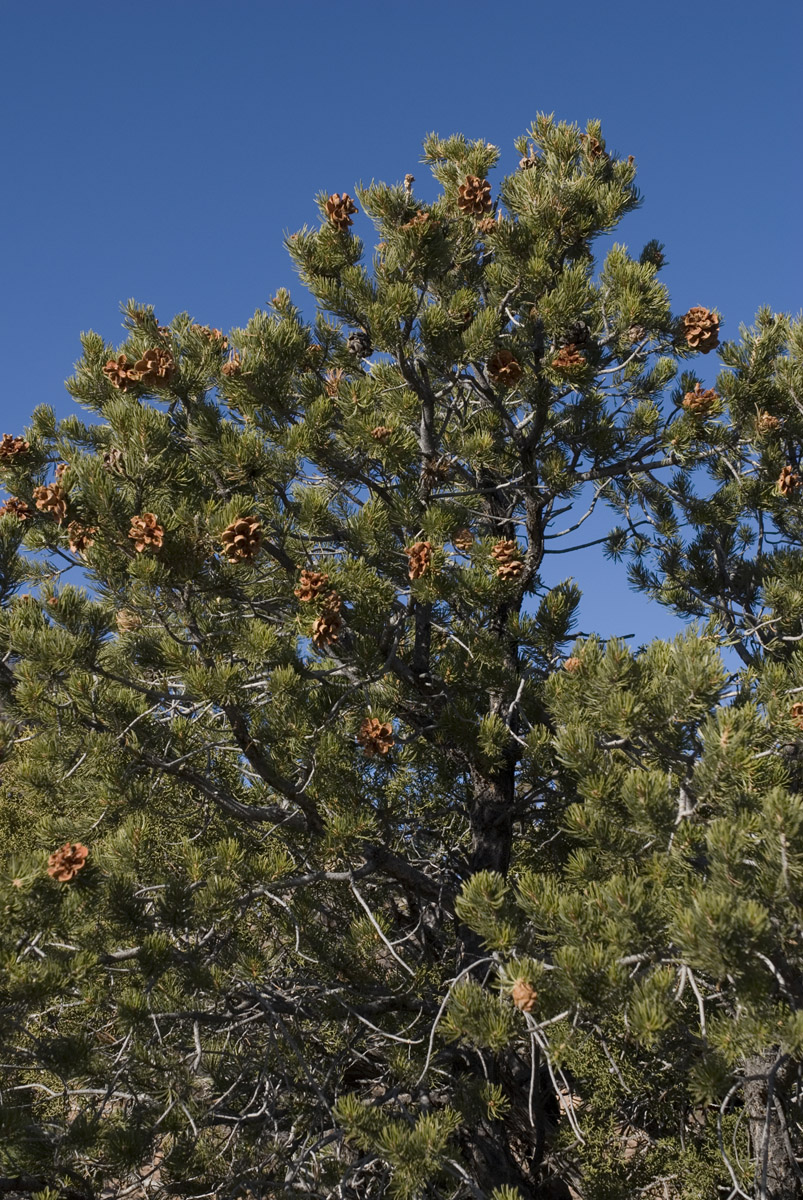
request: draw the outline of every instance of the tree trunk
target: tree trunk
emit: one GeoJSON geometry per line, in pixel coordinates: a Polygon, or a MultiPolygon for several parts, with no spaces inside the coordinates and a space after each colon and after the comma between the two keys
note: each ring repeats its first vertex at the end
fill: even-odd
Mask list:
{"type": "Polygon", "coordinates": [[[770,1050],[746,1059],[744,1097],[748,1118],[752,1149],[756,1164],[754,1190],[755,1200],[802,1200],[801,1173],[794,1156],[787,1119],[789,1082],[794,1072],[794,1065],[788,1056],[779,1056],[776,1051],[770,1050]]]}

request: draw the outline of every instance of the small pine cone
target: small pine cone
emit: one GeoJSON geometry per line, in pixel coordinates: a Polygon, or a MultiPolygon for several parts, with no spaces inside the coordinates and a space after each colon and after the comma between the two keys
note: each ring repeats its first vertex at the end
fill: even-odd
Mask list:
{"type": "Polygon", "coordinates": [[[134,366],[125,354],[120,354],[117,359],[109,360],[103,368],[103,373],[115,388],[124,392],[130,390],[139,379],[134,366]]]}
{"type": "Polygon", "coordinates": [[[694,390],[686,393],[682,402],[682,407],[688,412],[694,416],[700,417],[709,414],[719,400],[718,393],[713,389],[703,389],[701,383],[696,383],[694,390]]]}
{"type": "Polygon", "coordinates": [[[423,468],[423,474],[426,479],[431,482],[441,482],[446,480],[449,476],[452,464],[452,460],[450,456],[446,455],[444,456],[431,456],[426,459],[423,468]]]}
{"type": "Polygon", "coordinates": [[[61,484],[62,481],[65,474],[69,468],[69,463],[62,462],[56,465],[54,474],[56,483],[61,484]]]}
{"type": "Polygon", "coordinates": [[[136,362],[133,369],[139,381],[147,386],[164,386],[168,384],[176,373],[176,362],[170,350],[158,347],[147,350],[141,359],[136,362]]]}
{"type": "Polygon", "coordinates": [[[583,355],[579,353],[574,345],[566,345],[560,349],[557,355],[552,361],[552,367],[556,370],[569,373],[577,370],[586,366],[586,361],[583,355]]]}
{"type": "Polygon", "coordinates": [[[327,586],[329,581],[328,574],[302,569],[299,584],[294,591],[295,596],[302,602],[310,602],[315,600],[327,586]]]}
{"type": "Polygon", "coordinates": [[[122,609],[116,613],[116,623],[117,627],[120,632],[133,632],[140,628],[142,624],[141,618],[135,613],[130,610],[122,609]]]}
{"type": "Polygon", "coordinates": [[[523,372],[520,364],[511,351],[507,349],[502,349],[495,352],[487,361],[487,371],[493,381],[508,387],[514,386],[520,379],[523,372]]]}
{"type": "Polygon", "coordinates": [[[430,219],[430,212],[423,210],[418,210],[416,214],[406,222],[399,227],[404,230],[412,229],[426,225],[430,219]]]}
{"type": "Polygon", "coordinates": [[[573,673],[580,669],[582,664],[580,658],[576,656],[571,656],[564,661],[564,670],[570,673],[573,673]]]}
{"type": "Polygon", "coordinates": [[[775,432],[780,428],[781,422],[778,418],[766,412],[760,412],[756,421],[756,429],[759,434],[767,434],[775,432]]]}
{"type": "Polygon", "coordinates": [[[68,842],[48,857],[48,875],[52,877],[59,882],[70,882],[84,866],[89,853],[88,848],[80,843],[72,843],[68,842]]]}
{"type": "Polygon", "coordinates": [[[489,216],[477,221],[476,228],[479,233],[484,235],[488,235],[496,231],[498,227],[497,221],[493,217],[489,216]]]}
{"type": "Polygon", "coordinates": [[[524,570],[524,564],[520,557],[520,550],[518,544],[515,540],[504,540],[497,543],[491,550],[491,555],[498,564],[496,574],[500,578],[518,578],[524,570]]]}
{"type": "Polygon", "coordinates": [[[589,325],[583,320],[578,320],[571,324],[558,339],[557,344],[560,346],[570,347],[574,349],[578,349],[588,344],[591,337],[591,333],[589,325]]]}
{"type": "Polygon", "coordinates": [[[205,325],[195,324],[192,327],[196,332],[205,338],[214,348],[222,353],[228,350],[228,339],[220,329],[213,329],[205,325]]]}
{"type": "Polygon", "coordinates": [[[703,353],[707,353],[717,347],[719,343],[719,332],[720,318],[703,306],[694,306],[686,313],[683,319],[686,340],[689,346],[703,353]]]}
{"type": "Polygon", "coordinates": [[[331,224],[341,232],[347,232],[352,223],[351,216],[359,211],[348,193],[333,193],[326,202],[325,209],[327,217],[331,224]]]}
{"type": "Polygon", "coordinates": [[[515,981],[511,990],[511,998],[514,1004],[520,1011],[527,1012],[531,1012],[535,1006],[537,998],[537,993],[526,980],[520,978],[515,981]]]}
{"type": "Polygon", "coordinates": [[[641,325],[635,324],[630,327],[627,332],[628,341],[632,344],[636,344],[644,340],[647,335],[647,331],[645,327],[641,325]]]}
{"type": "Polygon", "coordinates": [[[312,629],[312,641],[318,647],[331,644],[338,640],[338,635],[343,623],[338,611],[326,609],[314,622],[312,629]]]}
{"type": "Polygon", "coordinates": [[[392,428],[384,425],[378,425],[371,430],[371,437],[380,442],[386,441],[392,434],[394,432],[392,428]]]}
{"type": "Polygon", "coordinates": [[[586,153],[591,161],[596,161],[605,154],[604,145],[596,137],[581,133],[580,140],[586,153]]]}
{"type": "Polygon", "coordinates": [[[23,521],[28,519],[32,513],[26,502],[16,497],[11,496],[0,505],[0,515],[13,515],[19,520],[23,521]]]}
{"type": "Polygon", "coordinates": [[[473,175],[469,175],[458,190],[458,208],[465,214],[476,216],[481,216],[490,211],[492,207],[491,192],[491,186],[489,182],[473,175]]]}
{"type": "Polygon", "coordinates": [[[94,544],[94,539],[93,535],[97,531],[95,527],[82,526],[79,522],[73,521],[68,526],[67,530],[69,541],[69,547],[70,551],[76,554],[82,554],[94,544]]]}
{"type": "Polygon", "coordinates": [[[533,146],[529,146],[527,155],[519,160],[518,166],[520,171],[525,171],[537,166],[539,160],[537,155],[533,146]]]}
{"type": "Polygon", "coordinates": [[[163,543],[164,529],[158,522],[156,515],[152,513],[146,513],[132,517],[131,526],[128,536],[134,541],[136,553],[141,553],[150,548],[160,549],[163,543]]]}
{"type": "Polygon", "coordinates": [[[63,488],[57,484],[37,487],[33,491],[33,495],[36,502],[36,506],[39,510],[48,512],[61,525],[66,517],[66,494],[63,488]]]}
{"type": "Polygon", "coordinates": [[[371,355],[373,351],[371,339],[367,332],[360,330],[350,332],[347,339],[346,346],[348,353],[355,357],[360,359],[365,358],[371,355]]]}
{"type": "Polygon", "coordinates": [[[223,532],[221,538],[223,545],[223,551],[229,562],[234,563],[245,561],[251,561],[257,554],[260,548],[261,540],[261,525],[259,520],[254,516],[236,518],[223,532]]]}
{"type": "Polygon", "coordinates": [[[331,398],[337,397],[339,387],[345,373],[342,368],[336,368],[327,372],[324,377],[326,395],[331,398]]]}
{"type": "Polygon", "coordinates": [[[790,464],[783,467],[777,482],[777,488],[780,494],[787,496],[793,496],[797,494],[801,486],[801,479],[790,464]]]}
{"type": "Polygon", "coordinates": [[[125,466],[123,454],[121,450],[113,447],[103,455],[103,464],[104,468],[107,472],[116,474],[121,476],[125,474],[125,466]]]}
{"type": "Polygon", "coordinates": [[[20,436],[14,436],[7,434],[3,434],[0,443],[0,461],[7,463],[12,462],[28,453],[30,449],[30,443],[20,436]]]}
{"type": "Polygon", "coordinates": [[[795,725],[799,728],[803,729],[803,703],[799,702],[791,704],[790,711],[790,717],[795,725]]]}
{"type": "Polygon", "coordinates": [[[466,554],[474,543],[474,537],[471,531],[466,527],[464,527],[457,530],[452,538],[452,543],[457,550],[466,554]]]}
{"type": "Polygon", "coordinates": [[[408,573],[411,580],[417,579],[423,576],[431,565],[432,545],[427,541],[418,541],[405,549],[404,553],[408,556],[409,562],[408,573]]]}
{"type": "Polygon", "coordinates": [[[236,351],[232,350],[221,368],[222,375],[229,378],[238,375],[241,369],[241,360],[239,355],[236,351]]]}
{"type": "Polygon", "coordinates": [[[394,743],[392,724],[388,722],[381,722],[376,718],[365,718],[361,725],[357,740],[367,756],[386,756],[393,747],[394,743]]]}

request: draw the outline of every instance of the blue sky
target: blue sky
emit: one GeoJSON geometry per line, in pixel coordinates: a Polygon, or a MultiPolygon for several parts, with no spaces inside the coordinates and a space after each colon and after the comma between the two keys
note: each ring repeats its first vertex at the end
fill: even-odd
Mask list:
{"type": "MultiPolygon", "coordinates": [[[[2,158],[7,170],[0,198],[2,292],[0,322],[5,381],[0,429],[18,433],[35,404],[48,402],[65,415],[72,407],[63,385],[79,352],[78,333],[89,328],[120,341],[119,303],[131,296],[154,305],[161,320],[186,309],[202,323],[225,328],[241,324],[283,284],[300,296],[282,245],[282,233],[316,220],[315,192],[351,190],[357,180],[397,180],[410,170],[425,184],[419,146],[426,131],[482,137],[502,147],[505,170],[518,160],[511,143],[539,110],[581,123],[598,116],[610,148],[636,157],[644,206],[622,224],[616,238],[637,250],[652,236],[666,243],[669,264],[663,274],[678,313],[697,303],[720,309],[728,337],[763,304],[795,313],[803,305],[800,136],[803,6],[796,0],[670,6],[632,0],[485,3],[408,0],[401,4],[211,0],[6,0],[2,7],[2,158]]],[[[628,592],[622,571],[589,551],[581,560],[564,555],[558,574],[572,569],[587,592],[582,624],[607,634],[633,632],[638,642],[676,627],[669,617],[628,592]]]]}

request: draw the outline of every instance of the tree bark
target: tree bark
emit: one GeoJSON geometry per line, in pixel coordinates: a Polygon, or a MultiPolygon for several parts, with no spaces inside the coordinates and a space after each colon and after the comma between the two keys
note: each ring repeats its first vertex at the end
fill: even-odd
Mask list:
{"type": "Polygon", "coordinates": [[[803,1194],[801,1171],[795,1159],[786,1116],[789,1086],[795,1065],[788,1056],[779,1056],[775,1050],[765,1052],[745,1059],[745,1076],[744,1097],[755,1164],[754,1200],[802,1200],[803,1194]]]}

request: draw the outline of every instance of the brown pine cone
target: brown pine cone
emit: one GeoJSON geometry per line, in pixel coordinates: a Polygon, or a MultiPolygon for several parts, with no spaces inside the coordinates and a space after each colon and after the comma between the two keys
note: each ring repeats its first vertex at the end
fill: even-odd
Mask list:
{"type": "Polygon", "coordinates": [[[69,468],[69,464],[65,462],[62,462],[56,465],[54,474],[56,483],[61,484],[62,481],[65,474],[69,468]]]}
{"type": "Polygon", "coordinates": [[[514,1004],[520,1011],[527,1012],[531,1012],[535,1006],[537,998],[537,993],[526,980],[520,978],[515,981],[511,990],[511,998],[514,1004]]]}
{"type": "Polygon", "coordinates": [[[576,347],[570,344],[561,348],[551,364],[554,369],[564,372],[572,372],[578,369],[586,366],[586,361],[583,355],[577,351],[576,347]]]}
{"type": "Polygon", "coordinates": [[[627,335],[628,339],[631,344],[636,344],[644,340],[647,335],[647,331],[645,327],[641,325],[635,324],[628,329],[627,335]]]}
{"type": "Polygon", "coordinates": [[[224,353],[228,348],[228,339],[220,329],[213,329],[205,325],[196,324],[191,327],[202,336],[217,350],[224,353]]]}
{"type": "Polygon", "coordinates": [[[120,632],[133,632],[140,628],[142,624],[141,618],[135,613],[126,609],[121,609],[116,614],[116,623],[117,627],[120,632]]]}
{"type": "Polygon", "coordinates": [[[226,377],[232,377],[238,375],[241,369],[241,360],[239,354],[233,350],[229,354],[229,356],[221,368],[222,375],[226,377]]]}
{"type": "Polygon", "coordinates": [[[694,306],[686,313],[683,319],[686,342],[693,348],[703,353],[707,353],[717,347],[719,343],[719,332],[720,318],[703,306],[694,306]]]}
{"type": "Polygon", "coordinates": [[[756,421],[756,428],[758,433],[763,434],[767,434],[777,431],[781,424],[780,419],[766,412],[760,412],[756,421]]]}
{"type": "Polygon", "coordinates": [[[801,479],[794,469],[791,465],[785,465],[782,470],[777,482],[777,488],[780,494],[787,496],[794,496],[799,492],[801,485],[801,479]]]}
{"type": "Polygon", "coordinates": [[[38,509],[49,513],[61,525],[66,517],[67,504],[66,499],[66,494],[63,488],[57,484],[37,487],[32,491],[38,509]]]}
{"type": "Polygon", "coordinates": [[[580,658],[576,656],[571,656],[564,661],[564,670],[570,673],[573,673],[580,669],[582,664],[580,658]]]}
{"type": "Polygon", "coordinates": [[[416,214],[406,222],[401,225],[399,229],[407,230],[426,225],[430,219],[430,212],[423,210],[418,210],[416,214]]]}
{"type": "Polygon", "coordinates": [[[74,878],[78,871],[84,867],[89,852],[87,847],[80,843],[72,843],[68,842],[48,857],[48,875],[52,877],[59,882],[69,882],[74,878]]]}
{"type": "Polygon", "coordinates": [[[392,724],[388,722],[381,722],[376,718],[365,717],[361,725],[357,740],[367,756],[386,756],[393,747],[394,743],[392,724]]]}
{"type": "Polygon", "coordinates": [[[520,557],[520,550],[518,544],[515,540],[504,540],[497,543],[491,550],[491,555],[498,564],[496,575],[500,578],[518,578],[524,570],[524,564],[520,557]]]}
{"type": "Polygon", "coordinates": [[[23,521],[28,519],[32,513],[26,502],[16,497],[11,496],[4,501],[0,508],[0,515],[13,515],[19,520],[23,521]]]}
{"type": "Polygon", "coordinates": [[[457,530],[452,538],[452,543],[457,550],[467,554],[474,542],[474,537],[471,531],[466,527],[457,530]]]}
{"type": "Polygon", "coordinates": [[[352,224],[351,216],[359,211],[349,194],[333,193],[326,202],[325,209],[328,220],[336,229],[345,233],[352,224]]]}
{"type": "Polygon", "coordinates": [[[694,390],[686,393],[682,402],[682,407],[691,414],[698,417],[708,415],[720,399],[718,393],[713,389],[703,389],[701,383],[696,383],[694,390]]]}
{"type": "Polygon", "coordinates": [[[120,354],[117,359],[109,360],[103,368],[103,373],[115,388],[124,392],[130,390],[138,380],[134,365],[125,354],[120,354]]]}
{"type": "Polygon", "coordinates": [[[261,540],[261,525],[259,519],[253,516],[238,518],[223,531],[221,538],[223,545],[223,551],[229,562],[235,563],[252,560],[257,554],[260,548],[261,540]]]}
{"type": "Polygon", "coordinates": [[[487,360],[487,371],[493,381],[509,387],[514,386],[520,379],[522,375],[522,367],[511,351],[507,349],[499,349],[487,360]]]}
{"type": "Polygon", "coordinates": [[[147,350],[141,359],[135,363],[133,369],[138,380],[146,386],[164,386],[168,384],[176,373],[176,365],[174,357],[169,350],[157,347],[147,350]]]}
{"type": "Polygon", "coordinates": [[[105,470],[110,473],[121,475],[125,475],[125,469],[124,458],[121,450],[113,447],[103,455],[103,465],[105,470]]]}
{"type": "Polygon", "coordinates": [[[539,160],[537,155],[533,146],[529,146],[527,155],[519,160],[519,170],[524,171],[532,168],[537,165],[539,160]]]}
{"type": "Polygon", "coordinates": [[[584,149],[591,161],[595,161],[605,154],[604,146],[596,137],[581,133],[580,140],[584,149]]]}
{"type": "Polygon", "coordinates": [[[499,226],[497,221],[492,216],[488,216],[477,221],[476,226],[478,233],[486,236],[495,232],[499,226]]]}
{"type": "Polygon", "coordinates": [[[28,453],[30,449],[30,443],[20,436],[14,436],[4,433],[0,442],[0,460],[7,463],[12,462],[28,453]]]}
{"type": "Polygon", "coordinates": [[[69,548],[71,552],[78,554],[82,554],[94,544],[94,539],[93,535],[97,531],[95,527],[82,526],[79,522],[73,521],[68,526],[67,530],[69,541],[69,548]]]}
{"type": "Polygon", "coordinates": [[[432,554],[432,544],[427,541],[418,541],[405,549],[404,553],[408,556],[409,562],[408,574],[411,580],[417,579],[424,575],[430,566],[432,554]]]}
{"type": "Polygon", "coordinates": [[[333,608],[325,610],[314,622],[312,629],[312,641],[318,647],[331,644],[338,640],[338,635],[343,623],[339,612],[333,608]]]}
{"type": "Polygon", "coordinates": [[[343,378],[345,373],[342,368],[336,368],[327,372],[324,377],[325,390],[328,397],[333,398],[337,396],[340,384],[343,378]]]}
{"type": "Polygon", "coordinates": [[[304,603],[316,600],[330,582],[328,574],[302,569],[299,584],[294,590],[295,596],[304,603]]]}
{"type": "Polygon", "coordinates": [[[384,442],[394,432],[392,428],[384,425],[378,425],[371,430],[371,437],[380,442],[384,442]]]}
{"type": "Polygon", "coordinates": [[[152,513],[146,513],[132,517],[131,526],[128,536],[136,543],[134,547],[137,553],[141,553],[150,548],[160,549],[163,543],[164,529],[158,522],[156,515],[152,513]]]}
{"type": "Polygon", "coordinates": [[[790,716],[792,720],[799,728],[803,729],[803,703],[799,702],[791,704],[790,711],[790,716]]]}
{"type": "Polygon", "coordinates": [[[458,207],[460,211],[468,215],[481,216],[492,209],[491,188],[489,181],[481,179],[477,176],[469,175],[458,190],[458,207]]]}

